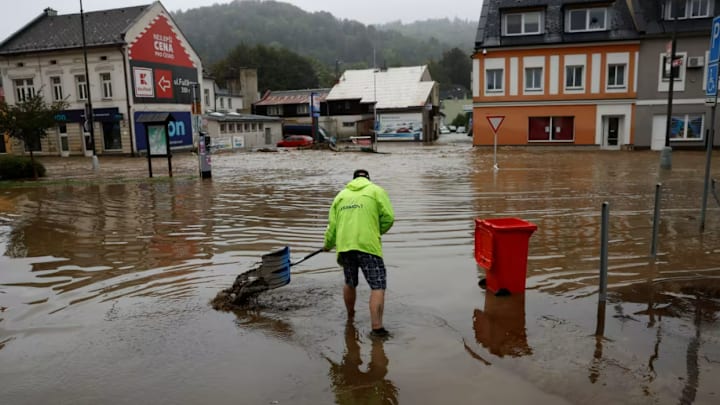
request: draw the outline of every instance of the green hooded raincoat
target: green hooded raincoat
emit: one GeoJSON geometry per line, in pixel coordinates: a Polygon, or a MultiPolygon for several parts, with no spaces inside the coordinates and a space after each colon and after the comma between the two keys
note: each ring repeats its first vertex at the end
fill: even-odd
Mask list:
{"type": "Polygon", "coordinates": [[[330,208],[327,228],[324,240],[324,247],[328,249],[335,247],[337,253],[356,250],[382,257],[381,235],[386,233],[392,226],[394,222],[394,212],[388,195],[384,189],[364,177],[358,177],[349,182],[346,186],[335,198],[330,208]]]}

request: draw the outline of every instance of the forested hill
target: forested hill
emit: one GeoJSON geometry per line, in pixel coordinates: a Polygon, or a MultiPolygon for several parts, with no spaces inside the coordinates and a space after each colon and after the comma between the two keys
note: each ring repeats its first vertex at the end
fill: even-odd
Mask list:
{"type": "Polygon", "coordinates": [[[272,1],[237,0],[228,4],[220,4],[172,13],[173,17],[195,49],[209,66],[224,59],[231,50],[241,44],[252,46],[257,44],[278,45],[306,57],[318,60],[327,66],[334,66],[337,61],[341,61],[344,68],[372,66],[374,61],[380,66],[407,66],[427,63],[430,59],[437,60],[449,49],[456,47],[469,54],[473,48],[476,23],[471,21],[441,19],[402,25],[398,23],[385,24],[380,27],[368,26],[353,20],[341,20],[326,12],[309,13],[291,4],[272,1]]]}

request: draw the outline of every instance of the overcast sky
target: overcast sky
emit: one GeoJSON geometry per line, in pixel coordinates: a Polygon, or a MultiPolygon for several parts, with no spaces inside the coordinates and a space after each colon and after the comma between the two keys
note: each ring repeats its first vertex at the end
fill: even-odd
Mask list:
{"type": "MultiPolygon", "coordinates": [[[[366,24],[381,23],[400,20],[405,23],[433,18],[459,18],[465,20],[478,21],[483,0],[323,0],[286,0],[285,2],[293,4],[309,12],[326,11],[341,19],[354,19],[366,24]]],[[[41,13],[47,7],[52,7],[61,14],[79,13],[80,0],[2,0],[3,9],[0,15],[0,39],[5,39],[41,13]]],[[[89,11],[153,3],[152,0],[83,0],[84,10],[89,11]]],[[[220,3],[230,3],[230,0],[162,0],[163,5],[171,12],[220,3]]]]}

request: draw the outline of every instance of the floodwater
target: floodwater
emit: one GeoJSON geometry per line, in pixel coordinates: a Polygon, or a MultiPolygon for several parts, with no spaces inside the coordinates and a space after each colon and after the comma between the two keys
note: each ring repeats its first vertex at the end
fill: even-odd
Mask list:
{"type": "MultiPolygon", "coordinates": [[[[174,179],[168,179],[162,161],[152,163],[156,179],[148,182],[145,159],[99,157],[102,174],[113,181],[96,181],[87,159],[45,159],[51,177],[76,177],[73,182],[51,182],[39,187],[0,189],[0,400],[8,404],[137,404],[213,403],[217,404],[510,403],[717,404],[720,397],[720,205],[711,195],[704,234],[698,232],[705,159],[703,152],[673,151],[673,170],[660,172],[658,153],[543,149],[498,149],[499,172],[493,172],[493,149],[472,147],[464,135],[448,135],[435,145],[380,144],[381,154],[303,150],[215,155],[212,181],[197,179],[195,157],[178,154],[173,160],[174,179]],[[356,168],[368,168],[374,181],[388,190],[396,212],[396,224],[383,239],[389,278],[384,322],[393,335],[385,342],[369,338],[368,286],[361,280],[355,322],[347,324],[341,297],[342,274],[333,253],[322,253],[292,268],[292,282],[263,296],[253,310],[214,311],[208,302],[240,273],[255,267],[262,255],[287,244],[295,261],[321,247],[328,205],[356,168]],[[477,286],[484,273],[477,268],[473,254],[475,218],[516,217],[538,225],[530,240],[526,294],[498,298],[477,286]],[[601,208],[604,201],[610,206],[608,301],[598,310],[601,208]],[[657,260],[650,259],[655,184],[662,183],[657,260]]],[[[713,177],[720,178],[720,161],[715,153],[713,177]]]]}

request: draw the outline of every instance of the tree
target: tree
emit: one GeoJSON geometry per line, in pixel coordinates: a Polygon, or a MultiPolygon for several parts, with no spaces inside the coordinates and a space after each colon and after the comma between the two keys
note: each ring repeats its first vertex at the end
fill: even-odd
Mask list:
{"type": "Polygon", "coordinates": [[[44,99],[41,92],[39,92],[14,105],[10,105],[5,101],[0,101],[0,133],[7,133],[10,137],[18,140],[22,142],[26,150],[29,150],[34,173],[34,178],[37,179],[38,175],[35,165],[34,156],[33,152],[42,139],[47,138],[47,129],[56,125],[55,117],[60,111],[66,107],[66,103],[61,101],[51,104],[47,104],[44,99]]]}

